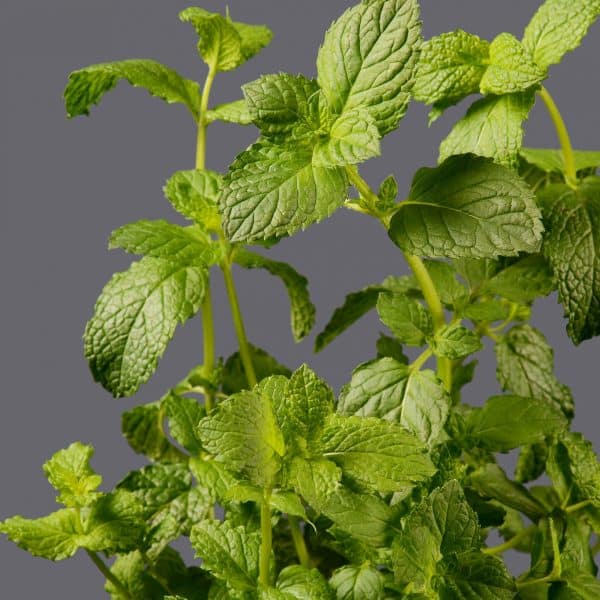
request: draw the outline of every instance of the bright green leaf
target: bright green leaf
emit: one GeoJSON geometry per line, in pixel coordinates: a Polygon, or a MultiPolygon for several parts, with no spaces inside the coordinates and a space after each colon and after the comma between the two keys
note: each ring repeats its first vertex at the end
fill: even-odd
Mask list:
{"type": "Polygon", "coordinates": [[[414,178],[408,200],[402,203],[391,221],[389,234],[393,241],[406,252],[422,256],[459,257],[495,257],[499,255],[512,256],[522,251],[534,252],[539,249],[543,229],[539,212],[531,191],[514,172],[483,158],[471,156],[451,157],[436,169],[424,168],[419,170],[414,178]]]}
{"type": "Polygon", "coordinates": [[[482,346],[479,336],[475,333],[459,324],[459,323],[447,325],[440,329],[435,335],[433,346],[434,353],[438,356],[446,357],[453,360],[464,358],[480,350],[482,346]]]}
{"type": "Polygon", "coordinates": [[[288,466],[288,484],[318,512],[322,512],[322,508],[328,503],[330,498],[339,490],[342,473],[334,462],[321,458],[310,460],[297,457],[292,459],[288,466]]]}
{"type": "Polygon", "coordinates": [[[196,432],[197,425],[205,415],[205,409],[193,398],[187,398],[171,392],[162,400],[162,407],[168,419],[169,427],[169,432],[174,439],[193,455],[199,454],[202,450],[202,446],[196,432]]]}
{"type": "Polygon", "coordinates": [[[420,30],[419,9],[415,0],[374,0],[358,4],[345,12],[331,27],[327,32],[317,58],[318,81],[333,111],[339,115],[359,107],[368,109],[374,118],[382,136],[395,129],[399,121],[405,114],[413,83],[421,39],[420,30]]]}
{"type": "Polygon", "coordinates": [[[335,570],[329,581],[330,586],[335,590],[337,600],[372,600],[383,597],[384,589],[384,580],[382,575],[378,570],[366,563],[360,566],[352,565],[345,566],[335,570]]]}
{"type": "Polygon", "coordinates": [[[61,503],[68,507],[78,508],[87,506],[96,500],[101,494],[97,489],[102,481],[102,477],[94,472],[89,463],[94,453],[93,447],[76,442],[65,449],[57,452],[44,464],[43,469],[51,485],[58,491],[57,502],[61,503]]]}
{"type": "Polygon", "coordinates": [[[480,90],[482,94],[495,94],[499,95],[524,91],[533,86],[540,83],[546,76],[546,71],[533,62],[523,45],[510,33],[501,33],[491,42],[489,50],[489,64],[480,83],[480,90]]]}
{"type": "Polygon", "coordinates": [[[433,332],[432,318],[429,312],[420,302],[401,294],[385,292],[380,294],[377,303],[377,311],[381,320],[391,331],[398,340],[404,344],[420,347],[433,332]]]}
{"type": "Polygon", "coordinates": [[[69,81],[64,93],[67,114],[70,118],[80,115],[87,115],[91,106],[98,103],[104,94],[113,89],[122,78],[135,87],[143,87],[152,95],[160,98],[169,103],[183,103],[197,120],[199,115],[200,99],[199,85],[195,82],[185,79],[175,71],[153,60],[143,60],[133,59],[119,62],[96,64],[74,72],[69,77],[69,81]]]}
{"type": "Polygon", "coordinates": [[[206,114],[206,119],[209,124],[215,121],[219,121],[244,125],[248,125],[253,122],[250,114],[245,99],[235,101],[218,105],[213,108],[208,110],[206,114]]]}
{"type": "Polygon", "coordinates": [[[293,233],[327,217],[339,207],[344,200],[347,186],[346,176],[343,170],[314,167],[312,163],[312,145],[301,142],[276,145],[266,141],[259,141],[237,157],[230,169],[220,201],[225,230],[231,241],[248,241],[293,233]]]}
{"type": "MultiPolygon", "coordinates": [[[[527,162],[548,173],[565,173],[566,169],[564,161],[564,154],[562,150],[531,148],[522,148],[520,154],[527,162]]],[[[600,165],[600,152],[594,151],[585,151],[573,150],[576,172],[583,171],[590,169],[597,169],[600,165]]]]}
{"type": "Polygon", "coordinates": [[[335,600],[335,596],[322,574],[315,568],[309,569],[299,565],[291,565],[286,567],[279,573],[276,586],[278,590],[295,598],[302,600],[309,598],[312,600],[335,600]]]}

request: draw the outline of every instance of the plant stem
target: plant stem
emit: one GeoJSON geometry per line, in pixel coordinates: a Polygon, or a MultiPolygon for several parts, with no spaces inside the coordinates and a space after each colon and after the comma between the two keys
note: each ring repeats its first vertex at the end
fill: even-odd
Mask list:
{"type": "MultiPolygon", "coordinates": [[[[203,358],[205,377],[210,380],[214,370],[215,360],[215,336],[211,294],[209,277],[206,290],[201,309],[203,336],[203,358]]],[[[201,99],[200,113],[198,126],[195,169],[201,170],[205,169],[206,157],[206,143],[207,123],[205,115],[207,111],[211,88],[216,74],[216,68],[210,66],[205,82],[201,99]]],[[[210,412],[214,405],[214,393],[207,389],[204,395],[206,413],[210,412]]]]}
{"type": "Polygon", "coordinates": [[[428,348],[422,352],[410,365],[411,371],[418,371],[427,361],[433,354],[432,348],[428,348]]]}
{"type": "MultiPolygon", "coordinates": [[[[226,256],[222,266],[228,298],[230,302],[232,313],[232,317],[238,341],[240,354],[250,389],[257,384],[257,379],[252,361],[251,355],[238,299],[232,273],[230,259],[226,256]]],[[[222,246],[227,249],[228,244],[224,238],[221,238],[222,246]]],[[[230,254],[229,250],[226,255],[230,254]]]]}
{"type": "Polygon", "coordinates": [[[585,508],[592,504],[591,500],[587,500],[565,507],[564,510],[567,513],[572,513],[585,508]]]}
{"type": "Polygon", "coordinates": [[[134,600],[133,596],[129,592],[121,582],[111,571],[95,552],[88,550],[85,551],[95,565],[108,581],[110,581],[113,585],[123,597],[129,600],[134,600]]]}
{"type": "Polygon", "coordinates": [[[270,563],[272,543],[271,511],[270,506],[270,501],[271,489],[265,489],[263,495],[263,500],[261,504],[261,543],[259,569],[259,582],[265,586],[270,586],[270,563]]]}
{"type": "MultiPolygon", "coordinates": [[[[432,315],[434,330],[435,333],[445,325],[445,318],[443,306],[432,279],[423,261],[418,257],[413,255],[405,254],[405,258],[409,266],[413,272],[422,291],[423,295],[432,315]]],[[[450,393],[452,386],[452,364],[449,358],[442,357],[438,357],[438,376],[444,384],[445,389],[450,393]]]]}
{"type": "MultiPolygon", "coordinates": [[[[362,177],[355,166],[346,165],[345,170],[351,183],[361,195],[363,199],[367,200],[370,205],[369,209],[374,210],[375,206],[378,201],[378,196],[373,191],[369,185],[362,177]]],[[[373,216],[378,216],[375,212],[373,216]]]]}
{"type": "Polygon", "coordinates": [[[495,555],[500,554],[510,549],[515,547],[522,539],[526,537],[536,529],[536,525],[532,525],[505,542],[499,545],[492,547],[482,549],[483,553],[491,555],[495,555]]]}
{"type": "Polygon", "coordinates": [[[305,540],[300,527],[299,519],[296,517],[289,516],[288,519],[293,542],[299,560],[301,565],[306,568],[311,568],[312,564],[308,550],[306,546],[305,540]]]}
{"type": "Polygon", "coordinates": [[[567,128],[560,112],[552,97],[546,88],[542,86],[538,93],[545,104],[555,127],[562,150],[565,167],[565,176],[566,182],[570,187],[577,188],[577,172],[573,148],[567,128]]]}
{"type": "Polygon", "coordinates": [[[549,522],[553,552],[553,566],[551,572],[547,575],[541,578],[522,582],[517,582],[517,588],[521,588],[543,583],[548,583],[560,580],[562,573],[562,569],[559,544],[557,535],[553,519],[549,517],[549,522]]]}

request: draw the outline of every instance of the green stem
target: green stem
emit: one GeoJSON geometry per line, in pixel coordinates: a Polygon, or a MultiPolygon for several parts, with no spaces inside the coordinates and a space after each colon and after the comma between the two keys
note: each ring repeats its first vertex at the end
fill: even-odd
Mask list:
{"type": "Polygon", "coordinates": [[[428,348],[422,352],[410,365],[411,371],[418,371],[427,361],[433,354],[432,348],[428,348]]]}
{"type": "Polygon", "coordinates": [[[129,592],[119,579],[113,574],[107,566],[96,553],[86,549],[87,554],[95,565],[108,581],[110,581],[119,593],[120,595],[129,600],[134,600],[133,596],[129,592]]]}
{"type": "Polygon", "coordinates": [[[246,334],[231,268],[231,264],[229,256],[230,250],[227,248],[228,244],[224,238],[220,241],[226,252],[226,257],[222,265],[222,269],[224,276],[227,293],[230,303],[232,313],[232,317],[238,341],[240,354],[250,389],[257,385],[257,379],[252,361],[249,345],[246,334]]]}
{"type": "Polygon", "coordinates": [[[532,525],[514,536],[514,537],[499,545],[492,547],[482,549],[482,552],[486,554],[493,555],[501,554],[502,553],[517,546],[521,540],[531,534],[536,529],[536,525],[532,525]]]}
{"type": "Polygon", "coordinates": [[[270,563],[272,544],[272,537],[271,516],[270,501],[271,489],[264,489],[263,500],[260,507],[261,511],[261,542],[259,568],[259,582],[263,585],[268,587],[270,584],[270,563]]]}
{"type": "MultiPolygon", "coordinates": [[[[405,258],[415,277],[422,291],[423,295],[432,315],[434,330],[435,333],[445,325],[445,318],[443,306],[432,279],[423,261],[418,257],[413,255],[405,254],[405,258]]],[[[442,357],[438,357],[438,376],[444,384],[445,389],[450,393],[452,386],[452,364],[449,358],[442,357]]]]}
{"type": "MultiPolygon", "coordinates": [[[[367,200],[370,205],[371,210],[373,211],[379,199],[369,185],[362,177],[355,166],[348,165],[344,168],[350,181],[359,193],[363,199],[367,200]]],[[[373,216],[378,216],[374,212],[373,216]]]]}
{"type": "Polygon", "coordinates": [[[567,513],[572,513],[578,511],[587,507],[591,505],[593,503],[589,500],[587,500],[565,507],[564,510],[567,513]]]}
{"type": "Polygon", "coordinates": [[[545,104],[555,127],[562,150],[565,167],[565,176],[566,182],[570,187],[577,188],[577,173],[574,152],[568,131],[563,118],[557,106],[552,97],[546,88],[542,86],[538,93],[545,104]]]}
{"type": "Polygon", "coordinates": [[[206,117],[211,89],[217,72],[216,68],[211,65],[208,72],[205,82],[201,99],[200,110],[200,114],[198,122],[197,147],[196,150],[196,168],[201,170],[205,168],[206,154],[206,141],[207,127],[208,123],[206,117]]]}
{"type": "Polygon", "coordinates": [[[312,568],[312,563],[300,526],[299,518],[290,516],[288,517],[292,538],[297,555],[301,565],[306,568],[312,568]]]}
{"type": "Polygon", "coordinates": [[[553,567],[550,573],[542,578],[521,582],[517,582],[517,588],[522,588],[543,583],[549,583],[561,580],[560,579],[562,574],[562,569],[558,539],[553,519],[549,517],[549,522],[553,552],[553,567]]]}

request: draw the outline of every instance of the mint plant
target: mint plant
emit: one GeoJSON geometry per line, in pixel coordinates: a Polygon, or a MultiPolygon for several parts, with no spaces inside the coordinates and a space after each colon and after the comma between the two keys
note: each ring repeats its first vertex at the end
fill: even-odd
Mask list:
{"type": "Polygon", "coordinates": [[[125,225],[111,234],[109,245],[141,257],[105,284],[85,331],[84,351],[94,379],[115,397],[130,397],[151,377],[179,324],[200,313],[203,327],[203,359],[158,400],[123,413],[122,432],[134,451],[148,457],[148,465],[126,475],[113,491],[99,491],[103,479],[90,466],[93,448],[78,441],[50,457],[43,469],[63,508],[42,518],[11,517],[0,523],[0,532],[35,556],[61,561],[83,550],[103,574],[106,590],[115,600],[280,599],[599,599],[596,559],[600,529],[600,465],[590,442],[569,428],[575,411],[571,391],[554,375],[553,352],[543,334],[528,323],[533,302],[557,289],[575,345],[600,333],[600,248],[597,241],[600,218],[600,152],[574,150],[560,112],[543,84],[552,66],[577,47],[600,12],[598,0],[545,0],[520,39],[504,32],[490,42],[458,29],[423,42],[417,0],[366,0],[347,10],[328,30],[317,55],[317,80],[285,73],[266,75],[243,86],[243,99],[213,107],[209,98],[218,73],[234,70],[270,44],[270,30],[198,8],[184,9],[179,18],[194,28],[207,73],[203,86],[154,61],[134,60],[94,65],[71,74],[64,94],[69,117],[85,115],[122,79],[169,103],[184,104],[197,127],[196,169],[176,172],[164,185],[165,197],[190,225],[148,220],[125,225]],[[231,268],[262,269],[281,279],[290,297],[292,335],[300,342],[314,329],[315,311],[305,278],[289,265],[269,258],[269,247],[328,216],[343,206],[378,221],[411,268],[411,276],[394,275],[350,294],[316,338],[315,351],[321,350],[373,309],[390,332],[379,338],[371,361],[358,366],[338,396],[306,363],[293,370],[248,341],[231,268]],[[432,106],[431,120],[471,94],[481,94],[440,145],[439,165],[418,170],[408,191],[401,191],[392,175],[373,188],[360,174],[359,165],[381,153],[381,139],[396,130],[412,98],[432,106]],[[207,130],[214,120],[258,128],[258,140],[234,159],[226,175],[207,170],[207,130]],[[223,274],[240,350],[225,360],[216,356],[211,294],[213,270],[223,274]],[[498,381],[504,392],[475,407],[462,402],[461,389],[473,379],[484,338],[495,343],[498,381]],[[560,149],[523,148],[523,124],[537,100],[547,109],[557,133],[560,149]],[[502,558],[510,548],[531,556],[529,570],[511,574],[502,558]],[[187,536],[199,560],[188,566],[170,543],[187,536]],[[518,451],[515,473],[507,473],[498,463],[499,454],[518,451]],[[505,541],[494,546],[489,540],[493,531],[505,541]],[[405,351],[417,348],[412,362],[405,351]]]}

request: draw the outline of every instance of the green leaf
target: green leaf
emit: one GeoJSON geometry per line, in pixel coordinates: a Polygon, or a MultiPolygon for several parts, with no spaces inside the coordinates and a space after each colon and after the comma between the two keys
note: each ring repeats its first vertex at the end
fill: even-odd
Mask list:
{"type": "Polygon", "coordinates": [[[437,571],[437,566],[443,559],[478,548],[481,544],[479,527],[477,517],[465,499],[464,494],[458,482],[452,479],[442,487],[436,489],[419,505],[411,512],[405,520],[402,533],[396,537],[392,545],[392,559],[396,581],[404,586],[412,583],[411,591],[434,594],[433,579],[437,571]]]}
{"type": "Polygon", "coordinates": [[[206,450],[215,456],[216,460],[224,463],[226,467],[241,473],[257,486],[272,487],[275,478],[281,467],[281,458],[285,452],[284,440],[273,412],[270,399],[262,394],[250,392],[241,392],[220,403],[215,411],[200,421],[198,433],[206,450]]]}
{"type": "Polygon", "coordinates": [[[162,99],[168,103],[182,103],[189,109],[195,119],[199,119],[200,93],[198,83],[184,78],[174,70],[153,60],[132,59],[117,62],[92,65],[83,69],[71,73],[68,84],[64,92],[67,115],[71,118],[81,115],[88,115],[91,106],[99,103],[104,94],[113,89],[120,80],[125,80],[133,86],[145,88],[150,94],[162,99]]]}
{"type": "Polygon", "coordinates": [[[129,444],[135,452],[143,454],[154,461],[179,462],[185,458],[183,454],[171,444],[165,436],[162,426],[164,414],[159,403],[151,403],[136,407],[122,414],[122,431],[129,444]]]}
{"type": "Polygon", "coordinates": [[[398,340],[404,344],[420,347],[433,332],[432,318],[429,312],[421,303],[402,294],[383,292],[379,296],[377,303],[377,311],[381,320],[390,330],[398,340]]]}
{"type": "Polygon", "coordinates": [[[87,325],[84,337],[84,351],[94,378],[116,397],[132,396],[140,386],[150,378],[175,331],[178,323],[182,323],[195,314],[200,308],[206,288],[207,267],[199,262],[168,261],[151,257],[146,257],[132,265],[128,270],[114,275],[102,292],[96,304],[94,315],[87,325]]]}
{"type": "Polygon", "coordinates": [[[552,273],[547,262],[541,254],[536,254],[527,256],[508,266],[483,283],[482,292],[501,296],[513,302],[524,303],[531,302],[539,297],[548,295],[554,288],[552,273]]]}
{"type": "Polygon", "coordinates": [[[208,266],[217,262],[218,254],[216,247],[206,235],[194,227],[182,227],[163,220],[150,221],[142,220],[121,227],[112,233],[109,242],[109,249],[120,248],[130,253],[152,257],[166,259],[186,264],[204,265],[208,266]]]}
{"type": "Polygon", "coordinates": [[[460,556],[456,567],[445,574],[443,588],[439,597],[450,600],[469,600],[473,599],[482,600],[514,600],[517,589],[514,580],[504,563],[496,557],[487,555],[480,552],[472,552],[460,556]]]}
{"type": "MultiPolygon", "coordinates": [[[[581,598],[583,600],[596,600],[600,595],[600,581],[592,574],[584,572],[568,572],[563,574],[561,578],[565,581],[567,589],[572,592],[577,594],[577,598],[581,598]]],[[[561,598],[563,596],[556,596],[561,598]]]]}
{"type": "Polygon", "coordinates": [[[523,45],[510,33],[500,33],[492,42],[489,48],[489,64],[481,80],[480,87],[481,94],[495,94],[499,95],[524,91],[544,80],[547,75],[545,69],[540,67],[531,59],[523,45]]]}
{"type": "Polygon", "coordinates": [[[488,399],[482,408],[473,410],[467,418],[468,434],[474,439],[477,445],[493,451],[507,451],[520,446],[539,442],[565,428],[567,424],[566,418],[560,409],[549,406],[547,402],[532,398],[505,395],[492,397],[488,399]]]}
{"type": "Polygon", "coordinates": [[[293,233],[327,217],[339,207],[344,200],[347,186],[346,176],[343,170],[314,167],[312,163],[312,145],[302,142],[288,143],[284,145],[276,145],[264,140],[256,143],[236,158],[230,169],[220,201],[225,230],[230,240],[235,242],[256,240],[293,233]]]}
{"type": "Polygon", "coordinates": [[[399,425],[374,418],[356,417],[344,417],[332,415],[328,420],[319,440],[318,451],[338,465],[347,476],[357,480],[362,484],[378,491],[397,491],[427,479],[435,473],[435,468],[426,453],[426,449],[416,436],[399,425]]]}
{"type": "Polygon", "coordinates": [[[206,119],[209,124],[215,121],[219,121],[243,125],[248,125],[252,123],[252,119],[245,100],[243,99],[218,105],[206,112],[206,119]]]}
{"type": "Polygon", "coordinates": [[[193,527],[190,540],[198,556],[203,562],[202,567],[209,571],[217,578],[227,582],[232,587],[239,590],[251,590],[255,588],[258,575],[258,568],[260,544],[260,535],[246,532],[243,527],[233,527],[227,522],[210,521],[206,520],[193,527]]]}
{"type": "Polygon", "coordinates": [[[449,399],[441,383],[432,371],[415,371],[392,358],[382,358],[360,366],[354,371],[351,382],[343,388],[338,401],[337,409],[340,414],[375,417],[399,423],[417,435],[420,440],[430,445],[435,445],[441,435],[449,413],[449,399]]]}
{"type": "Polygon", "coordinates": [[[513,256],[522,251],[535,253],[539,248],[543,229],[539,212],[531,191],[516,173],[483,158],[471,156],[460,156],[450,158],[437,168],[424,168],[419,170],[414,178],[408,200],[402,203],[391,221],[389,232],[391,239],[407,253],[424,256],[490,258],[500,255],[513,256]]]}
{"type": "Polygon", "coordinates": [[[600,226],[600,177],[589,177],[582,182],[576,191],[563,184],[551,185],[540,191],[538,198],[542,207],[547,233],[545,237],[543,250],[551,265],[558,287],[559,297],[568,318],[567,331],[575,345],[600,333],[600,239],[595,233],[600,226]]]}
{"type": "Polygon", "coordinates": [[[506,94],[499,96],[490,96],[479,100],[472,104],[464,117],[456,123],[450,133],[442,143],[440,147],[439,161],[441,162],[453,155],[471,153],[491,158],[496,162],[513,168],[516,164],[523,138],[523,124],[535,102],[535,94],[531,91],[512,94],[506,94]]]}
{"type": "Polygon", "coordinates": [[[377,358],[382,358],[387,357],[392,358],[403,364],[409,364],[409,358],[404,353],[402,344],[395,338],[380,333],[379,337],[376,343],[377,353],[377,358]]]}
{"type": "Polygon", "coordinates": [[[471,473],[469,481],[471,486],[484,497],[495,499],[504,505],[517,510],[523,513],[535,521],[547,514],[544,507],[524,486],[510,480],[498,465],[489,463],[471,473]]]}
{"type": "Polygon", "coordinates": [[[221,464],[213,460],[205,460],[200,458],[192,457],[189,460],[189,468],[197,481],[199,487],[206,490],[210,490],[217,500],[223,500],[228,490],[235,485],[237,481],[236,477],[221,464]]]}
{"type": "Polygon", "coordinates": [[[476,323],[483,321],[492,322],[507,319],[510,313],[510,306],[506,303],[498,299],[493,298],[491,299],[484,298],[465,307],[460,313],[463,318],[469,319],[476,323]]]}
{"type": "MultiPolygon", "coordinates": [[[[223,367],[223,392],[229,395],[245,390],[249,389],[249,385],[247,381],[246,375],[239,352],[237,352],[228,358],[223,367]]],[[[273,375],[279,375],[288,376],[292,373],[288,368],[282,365],[264,350],[249,344],[250,354],[258,381],[273,375]]]]}
{"type": "Polygon", "coordinates": [[[588,29],[600,14],[600,2],[596,0],[546,0],[536,12],[525,30],[523,38],[523,44],[534,60],[539,66],[544,67],[560,62],[564,55],[579,46],[588,29]]]}
{"type": "Polygon", "coordinates": [[[465,303],[469,293],[466,287],[457,280],[455,268],[449,263],[437,260],[426,260],[425,263],[430,276],[437,290],[443,304],[452,307],[457,307],[465,303]]]}
{"type": "Polygon", "coordinates": [[[204,407],[200,405],[196,399],[183,397],[171,391],[162,401],[162,407],[168,419],[169,427],[169,432],[174,439],[193,455],[199,454],[202,450],[202,446],[196,432],[197,425],[205,415],[205,411],[204,407]]]}
{"type": "Polygon", "coordinates": [[[284,73],[267,75],[243,86],[243,90],[251,120],[265,135],[271,135],[290,134],[294,130],[300,129],[305,132],[315,131],[319,128],[318,114],[315,110],[313,99],[317,97],[319,89],[317,82],[300,75],[292,75],[284,73]]]}
{"type": "Polygon", "coordinates": [[[347,295],[343,305],[335,309],[334,313],[322,332],[317,335],[315,342],[315,352],[319,352],[332,341],[368,312],[376,306],[380,291],[381,292],[385,290],[382,286],[372,285],[347,295]]]}
{"type": "Polygon", "coordinates": [[[227,71],[235,69],[258,53],[263,48],[271,42],[272,34],[267,27],[234,22],[229,18],[216,13],[211,13],[201,8],[191,7],[180,12],[180,20],[192,24],[200,38],[198,48],[200,55],[209,66],[219,71],[227,71]]]}
{"type": "Polygon", "coordinates": [[[335,600],[335,596],[322,574],[315,568],[309,569],[299,565],[291,565],[284,568],[279,574],[276,585],[277,589],[293,598],[297,598],[301,600],[308,598],[312,600],[335,600]]]}
{"type": "Polygon", "coordinates": [[[366,563],[360,566],[352,565],[345,566],[335,570],[329,581],[330,586],[335,590],[337,600],[373,600],[383,597],[384,591],[384,580],[382,575],[378,570],[366,563]]]}
{"type": "Polygon", "coordinates": [[[80,546],[81,537],[76,510],[71,508],[60,510],[49,515],[38,519],[26,519],[20,516],[14,516],[0,523],[0,532],[6,534],[10,540],[34,556],[40,557],[55,561],[65,559],[74,555],[80,546]]]}
{"type": "Polygon", "coordinates": [[[480,350],[482,346],[479,336],[472,331],[460,325],[460,323],[445,325],[443,328],[436,332],[433,347],[434,353],[438,356],[446,357],[454,360],[466,357],[480,350]]]}
{"type": "Polygon", "coordinates": [[[349,165],[361,163],[369,159],[380,155],[379,132],[375,121],[367,109],[359,107],[342,114],[333,124],[327,137],[317,143],[314,150],[313,159],[313,165],[323,167],[332,167],[349,165]]]}
{"type": "Polygon", "coordinates": [[[554,373],[554,361],[553,352],[542,333],[529,325],[520,325],[511,329],[495,347],[497,359],[497,376],[502,389],[510,391],[521,396],[533,398],[542,401],[550,408],[561,410],[567,418],[573,416],[573,398],[569,389],[558,381],[554,373]]]}
{"type": "MultiPolygon", "coordinates": [[[[564,161],[564,154],[562,150],[531,148],[522,148],[520,154],[527,162],[548,173],[565,173],[566,169],[564,161]]],[[[573,150],[576,172],[592,169],[597,169],[600,165],[600,152],[594,151],[585,151],[573,150]]]]}
{"type": "Polygon", "coordinates": [[[103,552],[109,555],[118,552],[128,552],[141,546],[146,527],[143,517],[143,505],[134,494],[124,490],[118,490],[100,497],[90,508],[89,514],[84,520],[85,539],[80,543],[83,547],[96,552],[103,552]]]}
{"type": "MultiPolygon", "coordinates": [[[[135,551],[128,554],[118,556],[110,569],[113,574],[133,597],[142,597],[148,600],[163,600],[166,591],[146,570],[145,564],[140,551],[135,551]]],[[[117,590],[111,582],[107,580],[105,585],[105,589],[111,596],[112,600],[122,600],[124,597],[122,593],[117,590]]]]}
{"type": "Polygon", "coordinates": [[[165,195],[174,208],[187,219],[194,221],[209,231],[219,231],[221,220],[217,205],[218,199],[223,185],[222,176],[214,172],[206,170],[177,171],[167,182],[164,188],[165,195]]]}
{"type": "Polygon", "coordinates": [[[61,503],[68,507],[78,508],[88,506],[101,496],[101,492],[96,491],[103,479],[91,467],[89,462],[94,453],[93,447],[76,441],[66,449],[58,451],[43,466],[44,471],[51,485],[58,491],[57,502],[61,503]]]}
{"type": "Polygon", "coordinates": [[[264,269],[272,275],[280,278],[286,287],[290,299],[291,309],[291,325],[295,340],[299,341],[309,334],[314,324],[316,308],[311,300],[308,288],[308,280],[287,263],[275,261],[241,248],[235,250],[234,259],[236,263],[245,268],[251,269],[258,268],[264,269]]]}
{"type": "Polygon", "coordinates": [[[431,117],[437,118],[445,108],[454,104],[471,94],[479,92],[480,82],[486,70],[489,57],[489,43],[477,36],[459,29],[431,38],[422,45],[413,93],[416,100],[435,105],[431,117]]]}
{"type": "Polygon", "coordinates": [[[337,492],[340,487],[341,471],[334,462],[321,458],[307,460],[296,456],[289,462],[287,476],[288,482],[316,511],[321,512],[333,494],[337,492]]]}
{"type": "Polygon", "coordinates": [[[367,108],[375,120],[382,136],[395,129],[398,122],[405,114],[414,78],[421,38],[420,32],[419,9],[415,0],[374,0],[358,4],[345,12],[331,27],[327,32],[317,58],[318,82],[335,114],[342,114],[358,107],[367,108]]]}
{"type": "Polygon", "coordinates": [[[275,403],[275,410],[278,422],[286,438],[291,440],[298,437],[308,440],[314,440],[319,439],[326,419],[333,412],[334,398],[331,388],[322,380],[306,365],[303,365],[293,373],[279,402],[275,403]]]}

